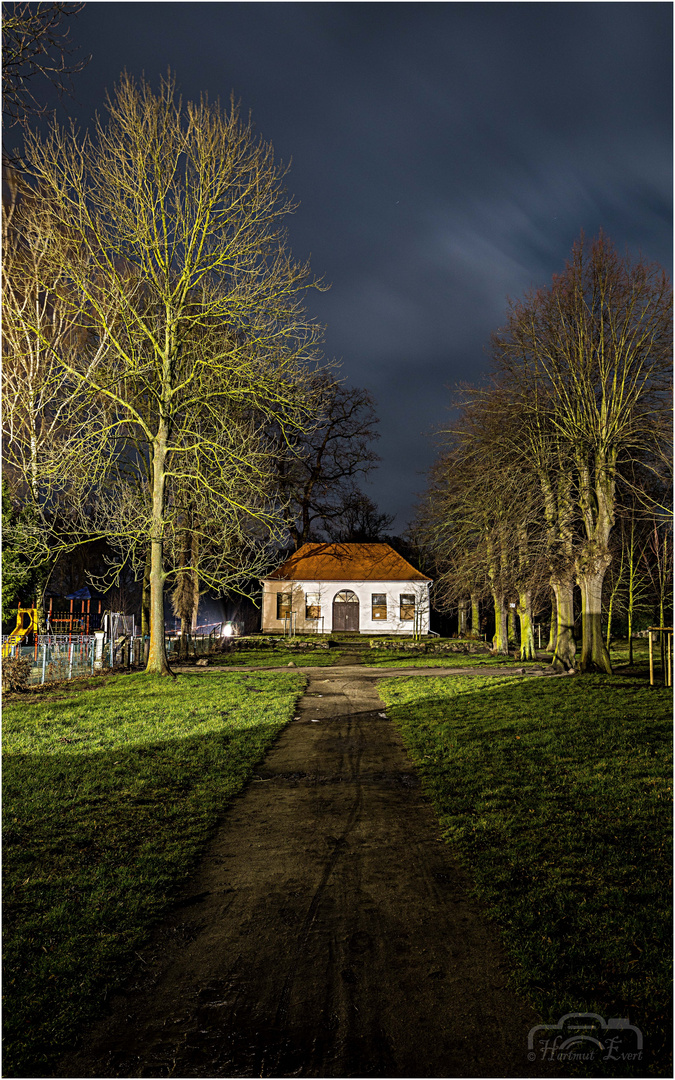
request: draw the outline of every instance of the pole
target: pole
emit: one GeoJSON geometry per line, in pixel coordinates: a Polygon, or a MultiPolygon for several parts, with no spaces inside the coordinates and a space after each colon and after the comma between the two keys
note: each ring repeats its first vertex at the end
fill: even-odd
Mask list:
{"type": "Polygon", "coordinates": [[[48,648],[47,644],[43,644],[43,653],[42,672],[42,676],[41,681],[43,685],[45,681],[46,672],[46,668],[47,648],[48,648]]]}
{"type": "Polygon", "coordinates": [[[659,643],[660,647],[661,663],[664,685],[667,685],[665,647],[666,643],[664,631],[659,631],[659,643]]]}
{"type": "Polygon", "coordinates": [[[71,679],[72,677],[72,667],[73,657],[74,645],[72,642],[69,646],[69,673],[68,678],[71,679]]]}
{"type": "Polygon", "coordinates": [[[649,637],[649,657],[650,679],[650,686],[654,686],[654,677],[653,654],[653,643],[652,630],[650,627],[648,631],[649,637]]]}
{"type": "Polygon", "coordinates": [[[672,634],[669,632],[666,639],[666,686],[672,686],[672,634]]]}

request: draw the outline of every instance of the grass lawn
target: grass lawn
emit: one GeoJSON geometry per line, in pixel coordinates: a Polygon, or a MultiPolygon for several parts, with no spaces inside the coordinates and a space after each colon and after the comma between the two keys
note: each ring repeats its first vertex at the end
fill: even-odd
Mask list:
{"type": "Polygon", "coordinates": [[[338,649],[290,649],[267,647],[259,649],[249,649],[229,654],[222,654],[209,657],[210,666],[255,666],[278,667],[287,666],[291,661],[298,667],[329,666],[341,664],[342,654],[338,649]]]}
{"type": "Polygon", "coordinates": [[[152,923],[165,911],[203,849],[214,824],[290,717],[306,683],[299,674],[185,674],[172,681],[134,673],[90,682],[90,689],[7,703],[3,712],[4,742],[5,935],[5,1075],[48,1076],[49,1062],[69,1045],[76,1027],[99,1007],[104,994],[123,978],[152,923]]]}
{"type": "Polygon", "coordinates": [[[606,1075],[672,1075],[666,1053],[670,1049],[671,905],[672,693],[627,676],[526,680],[458,677],[397,679],[379,684],[379,692],[399,729],[437,811],[444,835],[471,873],[476,891],[499,924],[514,964],[513,984],[528,996],[547,1022],[555,1023],[566,1012],[598,1012],[603,1018],[626,1017],[643,1032],[646,1061],[606,1075]]]}
{"type": "Polygon", "coordinates": [[[440,655],[436,654],[424,654],[420,655],[406,650],[379,651],[373,650],[373,654],[364,652],[362,660],[363,665],[378,667],[404,668],[427,667],[462,667],[495,666],[509,664],[516,666],[523,666],[511,657],[504,656],[492,657],[486,654],[475,654],[449,653],[440,655]]]}

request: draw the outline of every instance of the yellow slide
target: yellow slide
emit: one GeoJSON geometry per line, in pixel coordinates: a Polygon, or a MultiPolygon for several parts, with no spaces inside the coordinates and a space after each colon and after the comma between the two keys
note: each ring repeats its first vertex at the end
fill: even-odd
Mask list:
{"type": "Polygon", "coordinates": [[[11,655],[12,648],[17,645],[33,630],[38,631],[38,612],[37,608],[33,607],[22,608],[19,603],[17,618],[17,624],[1,650],[3,659],[11,655]],[[29,620],[28,625],[24,627],[24,616],[28,615],[29,620]]]}

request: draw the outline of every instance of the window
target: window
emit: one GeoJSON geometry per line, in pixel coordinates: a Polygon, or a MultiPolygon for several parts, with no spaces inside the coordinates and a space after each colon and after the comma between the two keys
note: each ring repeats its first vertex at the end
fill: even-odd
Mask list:
{"type": "Polygon", "coordinates": [[[402,621],[413,620],[415,612],[415,598],[413,594],[400,594],[400,618],[402,621]]]}
{"type": "Polygon", "coordinates": [[[320,598],[320,593],[306,593],[306,602],[305,615],[306,619],[319,619],[321,615],[320,598]]]}
{"type": "Polygon", "coordinates": [[[372,594],[372,620],[387,620],[387,599],[386,594],[372,594]]]}
{"type": "Polygon", "coordinates": [[[292,594],[279,592],[277,595],[277,619],[281,620],[290,615],[292,608],[292,594]]]}

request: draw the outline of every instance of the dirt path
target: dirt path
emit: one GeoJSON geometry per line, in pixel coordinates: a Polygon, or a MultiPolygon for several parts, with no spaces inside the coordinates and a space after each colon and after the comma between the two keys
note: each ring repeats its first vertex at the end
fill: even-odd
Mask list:
{"type": "Polygon", "coordinates": [[[354,667],[343,670],[306,669],[310,682],[297,716],[269,753],[254,780],[228,811],[180,906],[168,917],[145,952],[142,979],[112,1000],[109,1015],[86,1034],[84,1049],[62,1061],[58,1076],[193,1077],[513,1077],[543,1074],[527,1063],[527,1033],[538,1017],[505,988],[506,966],[497,935],[467,891],[467,879],[440,838],[437,822],[394,727],[386,718],[376,690],[376,675],[354,667]]]}

